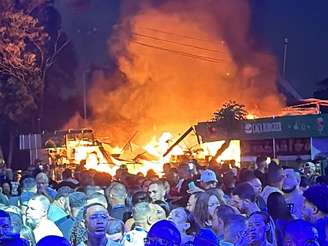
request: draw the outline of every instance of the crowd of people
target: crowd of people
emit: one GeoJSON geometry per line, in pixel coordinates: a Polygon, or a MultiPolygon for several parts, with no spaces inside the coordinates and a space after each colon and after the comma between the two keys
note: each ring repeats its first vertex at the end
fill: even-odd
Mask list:
{"type": "Polygon", "coordinates": [[[151,170],[145,176],[141,173],[134,175],[130,174],[125,166],[121,166],[113,177],[108,174],[85,169],[81,167],[75,170],[67,168],[62,172],[59,180],[52,180],[49,170],[32,167],[20,174],[5,168],[0,169],[1,190],[0,197],[0,245],[36,245],[113,246],[117,245],[132,246],[187,246],[191,245],[202,246],[232,245],[241,246],[251,245],[258,246],[303,246],[328,245],[328,188],[325,177],[299,168],[295,169],[284,167],[276,161],[267,162],[266,158],[259,157],[254,165],[242,168],[237,167],[233,163],[202,165],[194,161],[177,164],[164,164],[163,173],[158,174],[151,170]]]}

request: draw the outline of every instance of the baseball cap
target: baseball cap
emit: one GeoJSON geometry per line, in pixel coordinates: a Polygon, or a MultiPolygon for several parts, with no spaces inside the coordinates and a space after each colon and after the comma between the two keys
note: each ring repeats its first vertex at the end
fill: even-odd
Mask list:
{"type": "Polygon", "coordinates": [[[201,181],[205,183],[210,182],[214,182],[212,181],[218,182],[215,172],[209,169],[207,169],[203,171],[201,175],[200,181],[201,181]]]}

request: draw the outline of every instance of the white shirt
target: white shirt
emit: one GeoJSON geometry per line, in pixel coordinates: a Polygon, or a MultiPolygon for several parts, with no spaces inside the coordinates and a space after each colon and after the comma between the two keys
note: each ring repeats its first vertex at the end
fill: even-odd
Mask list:
{"type": "Polygon", "coordinates": [[[280,193],[280,194],[284,195],[282,191],[279,189],[275,187],[268,185],[266,186],[265,186],[263,190],[260,195],[261,195],[261,196],[264,200],[267,205],[267,200],[270,194],[276,192],[280,193]]]}
{"type": "Polygon", "coordinates": [[[126,233],[123,238],[122,243],[123,246],[144,246],[144,240],[147,236],[147,232],[141,227],[136,226],[135,229],[132,230],[126,233]]]}
{"type": "Polygon", "coordinates": [[[47,219],[45,219],[41,221],[41,222],[33,231],[34,236],[36,241],[36,243],[43,238],[51,235],[63,237],[63,234],[55,224],[55,223],[47,219]]]}

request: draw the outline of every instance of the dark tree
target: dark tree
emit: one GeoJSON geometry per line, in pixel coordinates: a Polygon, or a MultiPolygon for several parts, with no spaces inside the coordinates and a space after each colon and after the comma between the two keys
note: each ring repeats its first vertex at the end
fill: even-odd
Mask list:
{"type": "Polygon", "coordinates": [[[220,129],[222,129],[225,133],[224,135],[228,136],[228,137],[222,145],[217,151],[213,158],[211,160],[211,164],[215,163],[217,158],[228,148],[232,139],[231,138],[234,132],[239,130],[240,124],[239,126],[239,121],[242,120],[246,119],[247,113],[247,112],[244,105],[239,104],[234,101],[230,101],[224,104],[223,104],[222,108],[215,112],[212,121],[217,123],[218,124],[220,129]]]}
{"type": "Polygon", "coordinates": [[[13,142],[16,134],[15,130],[33,119],[39,118],[42,113],[46,73],[55,62],[56,57],[69,42],[63,38],[63,34],[60,30],[58,25],[51,29],[50,20],[54,20],[54,16],[47,15],[52,7],[52,1],[44,0],[2,0],[0,3],[0,95],[0,117],[6,121],[10,131],[8,165],[11,165],[13,142]]]}

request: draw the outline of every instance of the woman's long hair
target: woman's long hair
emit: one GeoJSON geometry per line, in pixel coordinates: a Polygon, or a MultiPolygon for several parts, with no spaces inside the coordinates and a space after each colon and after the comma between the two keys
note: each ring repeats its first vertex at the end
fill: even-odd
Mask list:
{"type": "Polygon", "coordinates": [[[198,223],[196,221],[192,213],[190,212],[185,208],[183,208],[184,211],[186,215],[186,222],[190,224],[190,227],[186,230],[186,234],[189,235],[195,236],[195,235],[199,233],[200,227],[198,223]]]}
{"type": "Polygon", "coordinates": [[[193,210],[193,215],[195,219],[196,222],[203,228],[209,226],[210,216],[208,210],[208,204],[210,196],[207,192],[202,192],[195,194],[196,198],[196,202],[194,212],[193,210]]]}

